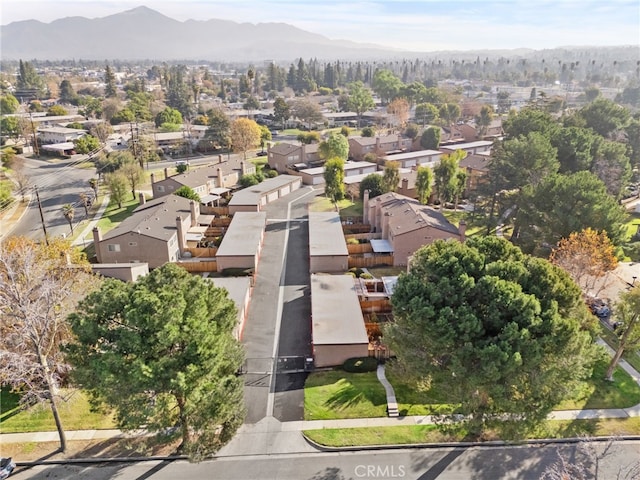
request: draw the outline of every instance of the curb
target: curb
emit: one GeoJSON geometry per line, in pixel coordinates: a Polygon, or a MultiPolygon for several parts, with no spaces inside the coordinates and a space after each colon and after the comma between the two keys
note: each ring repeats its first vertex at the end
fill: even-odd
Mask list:
{"type": "MultiPolygon", "coordinates": [[[[585,441],[585,439],[576,437],[564,439],[538,439],[512,443],[503,441],[477,442],[430,443],[418,444],[376,445],[363,446],[335,447],[324,446],[310,439],[302,431],[303,439],[320,452],[374,451],[379,450],[420,449],[453,448],[459,449],[478,448],[492,448],[512,446],[529,446],[555,444],[575,444],[585,441]]],[[[75,464],[128,463],[135,463],[153,461],[171,462],[181,460],[188,460],[188,456],[180,455],[170,456],[127,457],[83,458],[24,462],[16,461],[16,466],[26,468],[37,466],[75,464]]],[[[603,442],[612,440],[633,441],[640,441],[640,436],[607,436],[589,439],[590,442],[603,442]]],[[[258,454],[252,453],[244,455],[233,455],[233,457],[244,457],[271,456],[271,454],[258,454]]],[[[229,457],[218,457],[214,455],[204,460],[215,460],[229,457]]]]}
{"type": "MultiPolygon", "coordinates": [[[[527,446],[557,444],[573,444],[584,442],[585,438],[576,437],[556,439],[552,438],[546,439],[537,439],[525,440],[518,442],[496,441],[476,442],[425,443],[378,445],[335,447],[323,445],[316,442],[310,438],[302,431],[303,438],[313,447],[323,452],[344,452],[370,450],[368,451],[383,450],[419,449],[454,448],[462,449],[473,448],[490,448],[514,446],[527,446]]],[[[633,441],[640,441],[640,435],[627,435],[623,436],[606,436],[589,438],[588,441],[593,442],[604,442],[612,440],[633,441]]]]}
{"type": "Polygon", "coordinates": [[[114,463],[135,463],[147,461],[163,461],[188,460],[188,457],[183,455],[177,455],[175,456],[165,456],[137,457],[116,457],[94,458],[79,458],[52,460],[33,461],[29,462],[25,461],[15,461],[17,467],[31,467],[45,465],[85,464],[114,463]]]}

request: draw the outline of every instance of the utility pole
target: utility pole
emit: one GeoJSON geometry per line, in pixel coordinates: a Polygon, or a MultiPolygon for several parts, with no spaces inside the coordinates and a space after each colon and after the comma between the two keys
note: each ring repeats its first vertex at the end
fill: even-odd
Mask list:
{"type": "MultiPolygon", "coordinates": [[[[140,163],[141,168],[144,168],[144,164],[138,159],[138,155],[136,143],[137,143],[137,138],[134,138],[134,134],[133,123],[130,122],[131,136],[133,155],[136,161],[140,163]]],[[[137,121],[136,123],[136,131],[138,130],[137,121]]]]}
{"type": "Polygon", "coordinates": [[[47,246],[49,245],[48,238],[48,236],[44,219],[42,207],[37,186],[34,187],[35,190],[38,206],[44,234],[45,238],[45,242],[47,246]]]}
{"type": "Polygon", "coordinates": [[[33,120],[31,111],[30,113],[29,111],[29,116],[30,120],[32,133],[33,137],[33,152],[35,156],[39,156],[39,147],[37,141],[36,131],[33,120]]]}

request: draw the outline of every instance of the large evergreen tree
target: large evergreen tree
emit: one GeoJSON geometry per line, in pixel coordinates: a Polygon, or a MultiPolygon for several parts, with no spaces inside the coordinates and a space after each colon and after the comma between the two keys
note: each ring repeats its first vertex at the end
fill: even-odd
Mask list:
{"type": "Polygon", "coordinates": [[[180,450],[196,461],[213,452],[229,441],[243,420],[242,380],[236,375],[243,361],[242,348],[233,335],[238,313],[227,292],[173,264],[166,264],[133,284],[112,280],[106,280],[101,289],[86,298],[77,313],[69,317],[78,342],[70,347],[70,357],[76,368],[76,377],[96,400],[114,408],[118,425],[125,429],[145,428],[153,432],[164,432],[175,426],[182,439],[180,450]]]}
{"type": "Polygon", "coordinates": [[[553,407],[571,393],[578,382],[589,377],[596,354],[593,338],[593,317],[587,312],[579,289],[564,271],[544,260],[525,255],[516,247],[498,237],[473,237],[465,243],[438,241],[417,251],[411,261],[409,273],[400,277],[392,298],[394,321],[387,329],[384,337],[397,356],[396,368],[403,376],[459,405],[454,413],[460,413],[471,434],[479,436],[488,429],[496,429],[504,439],[519,437],[544,420],[553,407]]]}

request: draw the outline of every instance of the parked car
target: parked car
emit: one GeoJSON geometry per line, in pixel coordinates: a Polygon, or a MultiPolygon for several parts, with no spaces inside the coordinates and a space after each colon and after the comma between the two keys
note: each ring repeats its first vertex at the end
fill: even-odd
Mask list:
{"type": "Polygon", "coordinates": [[[0,459],[0,480],[6,479],[12,472],[16,466],[15,462],[13,462],[11,457],[6,458],[5,456],[0,459]]]}
{"type": "Polygon", "coordinates": [[[268,154],[268,152],[264,151],[260,151],[255,154],[259,157],[263,156],[267,156],[268,154]]]}

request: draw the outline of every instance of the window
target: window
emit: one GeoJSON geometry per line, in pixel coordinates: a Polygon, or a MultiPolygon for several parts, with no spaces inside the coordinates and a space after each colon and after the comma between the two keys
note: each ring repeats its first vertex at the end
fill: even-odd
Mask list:
{"type": "Polygon", "coordinates": [[[110,252],[120,252],[120,245],[118,244],[108,244],[107,246],[107,250],[110,252]]]}

